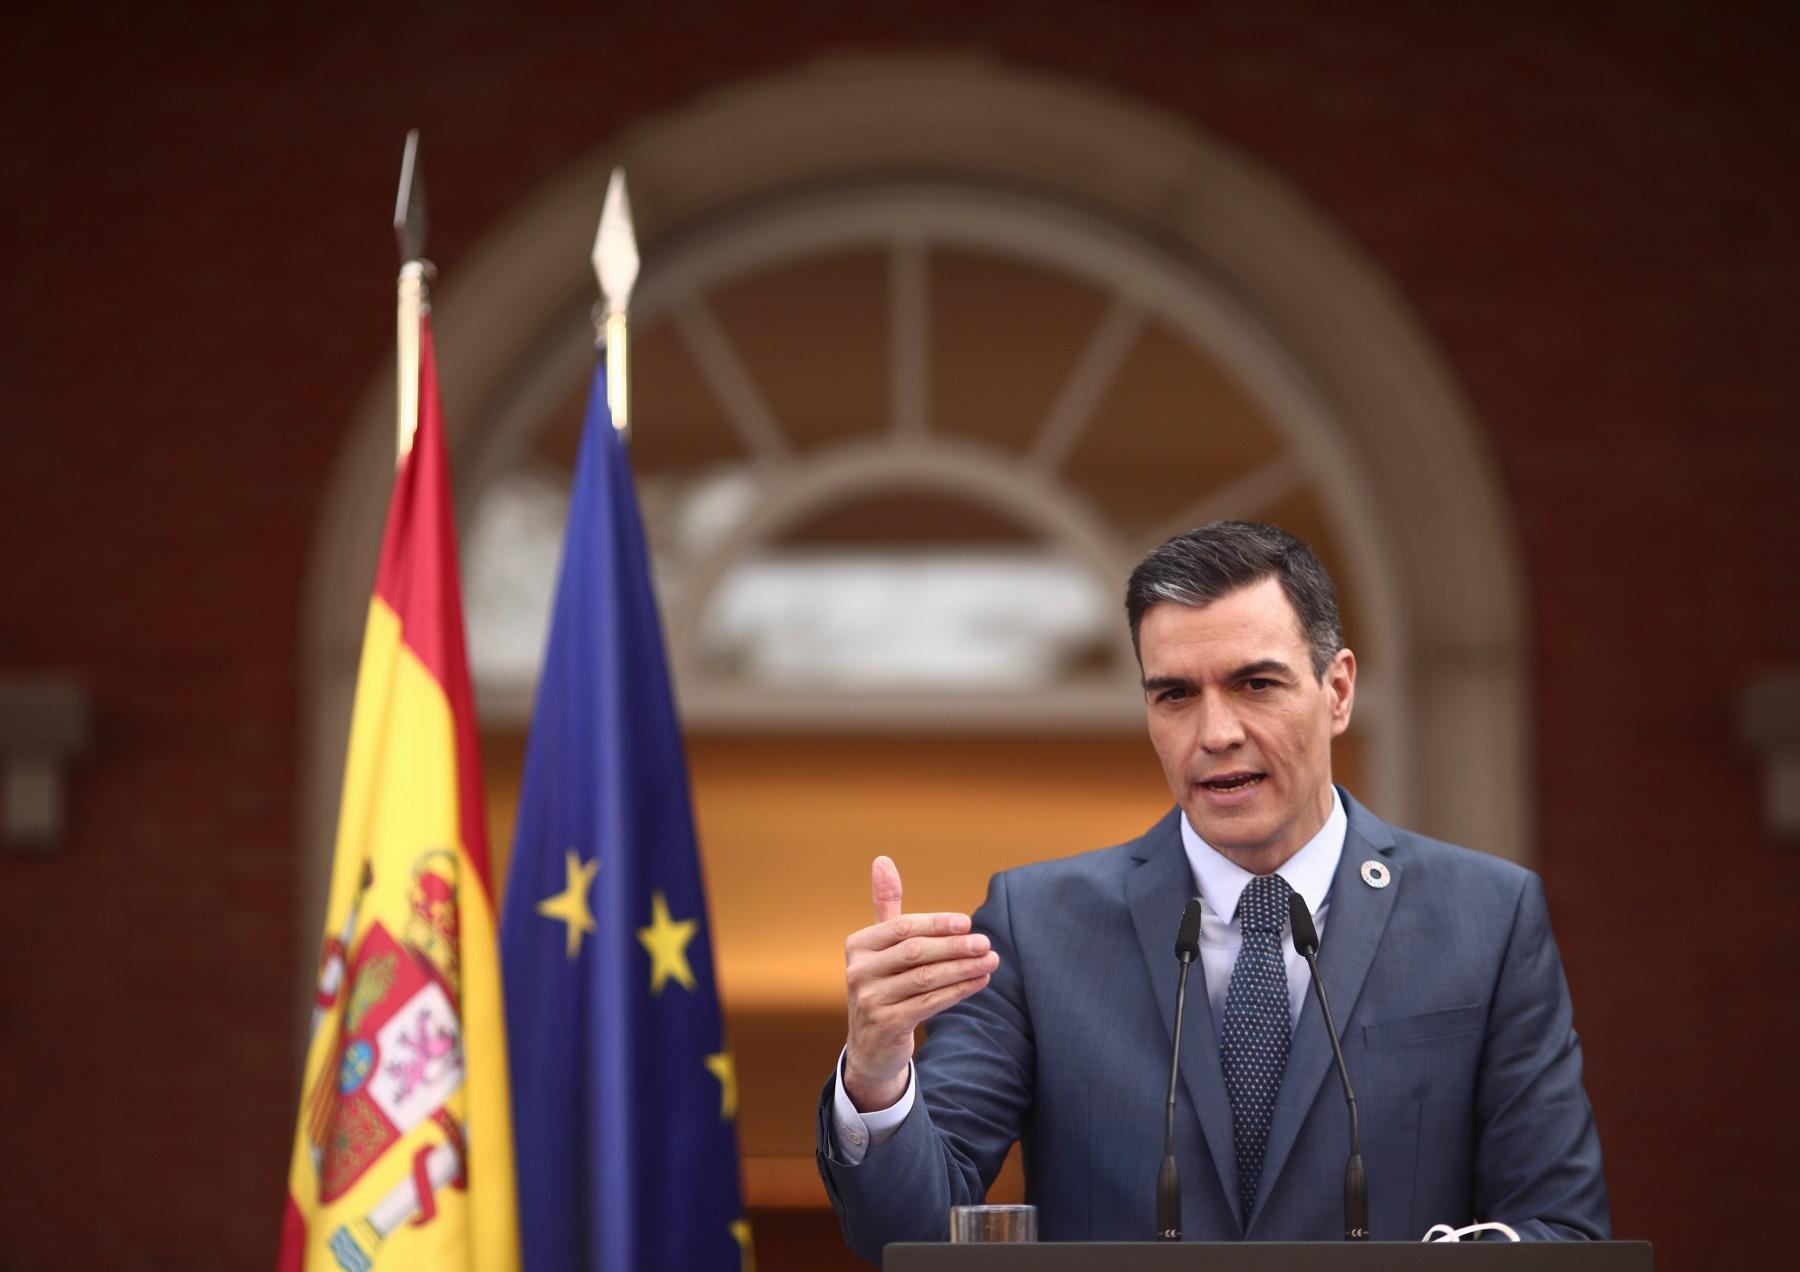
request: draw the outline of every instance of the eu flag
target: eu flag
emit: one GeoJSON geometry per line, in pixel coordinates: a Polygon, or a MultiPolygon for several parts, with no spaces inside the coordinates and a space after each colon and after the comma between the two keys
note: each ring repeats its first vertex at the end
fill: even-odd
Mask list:
{"type": "Polygon", "coordinates": [[[736,1080],[723,1034],[682,743],[676,722],[638,507],[622,438],[610,423],[603,364],[594,378],[577,468],[546,657],[536,695],[501,930],[501,955],[512,1079],[521,1237],[527,1272],[582,1268],[621,1272],[658,1268],[739,1272],[750,1263],[736,1144],[736,1080]]]}

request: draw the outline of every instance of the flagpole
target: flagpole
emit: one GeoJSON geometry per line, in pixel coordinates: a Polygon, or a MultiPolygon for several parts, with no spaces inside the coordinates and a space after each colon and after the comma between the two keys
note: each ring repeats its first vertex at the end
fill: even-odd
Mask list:
{"type": "Polygon", "coordinates": [[[426,228],[426,199],[418,153],[419,133],[416,128],[407,133],[393,220],[402,262],[399,272],[397,314],[397,438],[396,465],[403,461],[410,449],[418,422],[419,400],[421,323],[426,301],[426,278],[431,266],[423,257],[426,228]]]}
{"type": "Polygon", "coordinates": [[[613,169],[591,257],[602,298],[597,326],[606,352],[607,376],[607,400],[613,423],[623,438],[629,438],[629,395],[627,311],[640,264],[623,168],[613,169]]]}

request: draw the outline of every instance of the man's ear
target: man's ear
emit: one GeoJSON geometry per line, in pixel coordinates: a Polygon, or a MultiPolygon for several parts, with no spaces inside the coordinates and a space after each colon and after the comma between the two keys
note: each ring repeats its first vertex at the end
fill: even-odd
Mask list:
{"type": "Polygon", "coordinates": [[[1344,647],[1336,653],[1325,671],[1324,684],[1331,703],[1332,737],[1341,736],[1349,726],[1353,710],[1355,691],[1356,659],[1352,650],[1344,647]]]}

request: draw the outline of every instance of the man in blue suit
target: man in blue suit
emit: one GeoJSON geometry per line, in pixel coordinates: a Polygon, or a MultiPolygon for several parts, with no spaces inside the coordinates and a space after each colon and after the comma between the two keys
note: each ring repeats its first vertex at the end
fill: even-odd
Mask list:
{"type": "Polygon", "coordinates": [[[1307,546],[1272,526],[1224,521],[1176,537],[1134,570],[1125,601],[1143,678],[1149,733],[1178,806],[1141,837],[1117,847],[998,874],[976,915],[903,913],[900,875],[885,856],[871,870],[876,922],[846,941],[850,1036],[819,1106],[819,1168],[849,1244],[873,1263],[888,1242],[943,1240],[950,1206],[980,1202],[1014,1140],[1021,1141],[1028,1189],[1044,1240],[1152,1239],[1177,975],[1174,941],[1185,901],[1202,899],[1201,985],[1188,995],[1176,1118],[1184,1235],[1190,1239],[1341,1240],[1348,1123],[1323,1021],[1283,920],[1292,893],[1314,913],[1321,940],[1318,960],[1358,1099],[1373,1239],[1417,1241],[1432,1224],[1503,1220],[1529,1239],[1606,1238],[1610,1220],[1569,998],[1538,877],[1512,864],[1389,826],[1331,783],[1330,744],[1351,722],[1357,660],[1343,644],[1332,581],[1307,546]],[[929,1019],[929,1040],[913,1060],[914,1031],[929,1019]]]}

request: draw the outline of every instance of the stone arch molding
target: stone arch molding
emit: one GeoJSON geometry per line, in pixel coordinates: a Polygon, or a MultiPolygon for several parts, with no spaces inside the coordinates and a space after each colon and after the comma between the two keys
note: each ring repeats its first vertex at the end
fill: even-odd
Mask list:
{"type": "MultiPolygon", "coordinates": [[[[544,364],[583,353],[569,338],[593,299],[585,262],[611,167],[626,165],[647,262],[720,221],[819,191],[898,183],[1052,207],[1167,255],[1217,296],[1232,297],[1243,328],[1272,353],[1270,392],[1302,403],[1336,475],[1323,489],[1345,534],[1358,591],[1379,605],[1373,626],[1387,667],[1364,666],[1394,724],[1371,761],[1376,807],[1395,820],[1526,863],[1531,862],[1524,593],[1512,523],[1480,428],[1445,362],[1403,300],[1359,249],[1278,178],[1179,119],[1090,85],[970,59],[898,56],[831,59],[723,89],[628,130],[528,200],[458,267],[433,298],[451,449],[465,508],[497,466],[507,437],[542,406],[534,397],[560,382],[544,364]]],[[[305,610],[303,850],[314,907],[322,900],[363,622],[392,470],[392,372],[373,383],[352,421],[315,533],[305,610]]]]}

